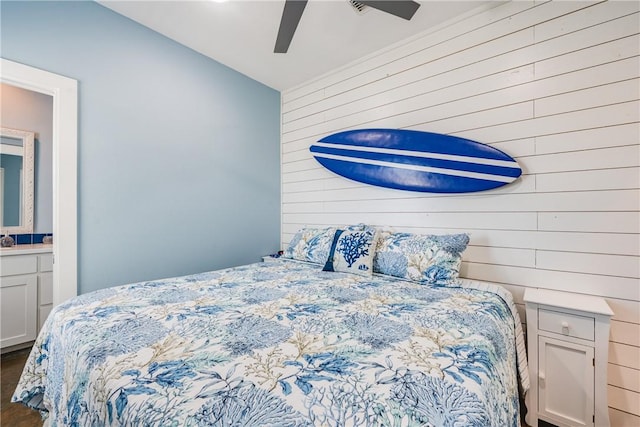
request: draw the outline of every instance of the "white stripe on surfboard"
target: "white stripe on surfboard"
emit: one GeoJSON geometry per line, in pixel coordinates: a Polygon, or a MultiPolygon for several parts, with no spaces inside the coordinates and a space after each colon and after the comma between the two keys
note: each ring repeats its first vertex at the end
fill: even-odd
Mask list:
{"type": "Polygon", "coordinates": [[[497,182],[509,183],[516,179],[514,177],[510,177],[473,172],[457,170],[406,164],[375,160],[358,158],[314,152],[313,155],[317,157],[343,161],[353,163],[364,164],[410,170],[456,176],[479,179],[497,182]]]}
{"type": "Polygon", "coordinates": [[[383,154],[387,154],[435,159],[457,161],[478,164],[515,168],[519,167],[515,161],[509,161],[466,156],[437,153],[386,148],[339,144],[318,142],[313,145],[320,147],[340,149],[345,149],[357,151],[383,154]]]}

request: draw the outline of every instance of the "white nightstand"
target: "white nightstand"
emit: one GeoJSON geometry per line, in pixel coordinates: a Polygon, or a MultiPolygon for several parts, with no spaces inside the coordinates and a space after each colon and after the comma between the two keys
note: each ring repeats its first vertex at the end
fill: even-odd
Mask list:
{"type": "Polygon", "coordinates": [[[561,426],[609,426],[607,395],[607,371],[610,318],[613,313],[604,299],[600,297],[539,289],[527,288],[524,295],[526,305],[528,356],[531,382],[527,423],[534,427],[538,426],[539,419],[561,426]]]}

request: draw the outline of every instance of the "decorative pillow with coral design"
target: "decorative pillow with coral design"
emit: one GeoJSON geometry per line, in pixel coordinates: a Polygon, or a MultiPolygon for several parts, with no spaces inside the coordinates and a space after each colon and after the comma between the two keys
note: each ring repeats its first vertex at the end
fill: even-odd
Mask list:
{"type": "Polygon", "coordinates": [[[322,228],[324,229],[308,228],[304,228],[298,231],[284,251],[282,257],[319,264],[324,264],[327,260],[332,241],[336,231],[334,227],[322,228]]]}
{"type": "Polygon", "coordinates": [[[364,276],[371,276],[373,273],[373,259],[377,243],[378,235],[377,231],[371,227],[367,227],[360,229],[337,230],[333,240],[328,259],[322,271],[331,271],[351,273],[364,276]]]}
{"type": "Polygon", "coordinates": [[[466,234],[440,235],[420,235],[408,233],[398,233],[382,232],[379,240],[374,259],[374,272],[389,275],[427,284],[439,284],[443,285],[452,284],[457,279],[461,263],[461,256],[468,244],[470,237],[466,234]]]}

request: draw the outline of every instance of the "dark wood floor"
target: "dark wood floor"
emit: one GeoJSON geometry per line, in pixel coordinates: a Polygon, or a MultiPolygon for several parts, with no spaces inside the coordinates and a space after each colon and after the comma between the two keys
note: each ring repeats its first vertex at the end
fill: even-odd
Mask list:
{"type": "Polygon", "coordinates": [[[12,395],[16,387],[26,360],[28,356],[30,349],[25,349],[1,355],[0,368],[0,386],[1,390],[0,411],[1,415],[0,420],[0,426],[23,427],[41,427],[43,423],[39,412],[32,410],[21,404],[15,403],[10,403],[12,395]]]}

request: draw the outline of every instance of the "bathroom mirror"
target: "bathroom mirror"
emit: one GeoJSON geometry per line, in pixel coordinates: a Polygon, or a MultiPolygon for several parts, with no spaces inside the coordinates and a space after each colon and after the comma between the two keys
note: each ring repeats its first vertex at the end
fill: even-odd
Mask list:
{"type": "Polygon", "coordinates": [[[35,134],[31,132],[1,127],[0,132],[0,229],[2,234],[29,234],[33,232],[34,207],[34,140],[35,134]]]}

